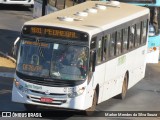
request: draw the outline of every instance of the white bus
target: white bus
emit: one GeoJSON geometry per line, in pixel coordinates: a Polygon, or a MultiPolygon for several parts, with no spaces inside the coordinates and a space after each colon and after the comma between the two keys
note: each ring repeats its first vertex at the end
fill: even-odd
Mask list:
{"type": "Polygon", "coordinates": [[[34,4],[34,0],[0,0],[0,4],[20,4],[29,5],[33,5],[34,4]]]}
{"type": "Polygon", "coordinates": [[[124,3],[115,2],[110,2],[90,1],[71,7],[65,9],[27,22],[23,26],[20,39],[20,43],[17,61],[17,65],[14,80],[12,94],[12,101],[24,104],[27,110],[32,110],[37,108],[37,106],[48,106],[58,108],[78,110],[93,111],[95,110],[96,105],[113,97],[117,96],[122,99],[125,98],[127,90],[144,78],[146,65],[145,59],[147,51],[147,39],[148,29],[149,9],[147,8],[124,3]]]}

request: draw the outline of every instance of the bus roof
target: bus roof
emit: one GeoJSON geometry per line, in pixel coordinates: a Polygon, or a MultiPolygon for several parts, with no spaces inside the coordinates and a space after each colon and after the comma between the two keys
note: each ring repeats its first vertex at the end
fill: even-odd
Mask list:
{"type": "MultiPolygon", "coordinates": [[[[95,7],[95,4],[99,4],[106,5],[106,2],[98,1],[88,1],[74,6],[72,7],[67,8],[63,10],[58,11],[42,17],[26,22],[25,25],[34,25],[49,26],[53,26],[57,27],[73,29],[75,30],[87,32],[87,33],[92,34],[98,33],[98,32],[103,30],[108,29],[117,25],[120,24],[124,23],[140,16],[141,16],[145,15],[149,13],[149,11],[147,8],[133,5],[125,3],[120,3],[120,7],[112,7],[106,6],[108,7],[104,10],[102,10],[96,9],[98,10],[97,13],[94,13],[95,9],[89,9],[95,7]],[[85,16],[87,12],[79,13],[83,16],[79,16],[75,15],[77,12],[81,12],[87,10],[87,8],[90,12],[94,12],[92,13],[88,13],[88,16],[85,16]],[[79,20],[69,21],[66,20],[73,20],[70,18],[80,18],[79,20]],[[69,18],[65,19],[62,18],[66,16],[69,16],[69,18]]],[[[102,5],[101,8],[103,8],[102,5]]]]}

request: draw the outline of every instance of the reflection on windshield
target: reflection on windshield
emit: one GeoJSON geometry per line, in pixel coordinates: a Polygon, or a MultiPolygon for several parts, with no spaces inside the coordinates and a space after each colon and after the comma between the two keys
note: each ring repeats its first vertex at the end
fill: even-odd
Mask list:
{"type": "Polygon", "coordinates": [[[36,42],[26,41],[22,41],[20,47],[20,51],[18,56],[17,67],[18,65],[17,69],[20,73],[21,72],[25,74],[42,77],[49,77],[49,69],[52,52],[51,49],[51,45],[49,44],[37,44],[36,42]]]}
{"type": "Polygon", "coordinates": [[[87,51],[86,47],[75,46],[71,46],[62,44],[53,44],[52,60],[51,71],[51,77],[56,78],[64,79],[77,80],[84,79],[86,77],[87,63],[87,51]]]}
{"type": "Polygon", "coordinates": [[[39,77],[66,80],[83,80],[86,78],[87,68],[88,66],[87,61],[87,55],[88,51],[87,47],[77,46],[73,46],[64,44],[52,43],[39,43],[30,41],[26,41],[22,40],[21,41],[20,49],[17,62],[17,71],[27,75],[39,77]]]}

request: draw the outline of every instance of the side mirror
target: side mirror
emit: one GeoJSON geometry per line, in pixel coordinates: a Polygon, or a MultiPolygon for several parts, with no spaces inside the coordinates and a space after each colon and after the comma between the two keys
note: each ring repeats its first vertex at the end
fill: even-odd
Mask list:
{"type": "Polygon", "coordinates": [[[17,44],[20,39],[20,37],[17,37],[17,38],[14,43],[14,45],[12,49],[12,52],[13,56],[16,56],[17,52],[17,44]]]}

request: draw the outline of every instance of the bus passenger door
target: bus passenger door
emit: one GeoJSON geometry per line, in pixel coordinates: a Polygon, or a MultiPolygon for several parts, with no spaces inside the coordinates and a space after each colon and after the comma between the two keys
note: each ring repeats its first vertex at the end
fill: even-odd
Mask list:
{"type": "Polygon", "coordinates": [[[105,40],[104,44],[105,42],[104,47],[105,49],[104,50],[106,54],[105,55],[105,60],[106,58],[105,62],[104,67],[105,65],[105,69],[104,73],[105,77],[104,80],[105,78],[103,85],[103,94],[102,101],[104,101],[112,97],[115,89],[116,89],[115,83],[116,77],[115,79],[116,75],[116,70],[117,66],[116,68],[117,62],[116,62],[117,60],[115,58],[115,46],[116,42],[115,40],[116,36],[115,32],[111,33],[106,33],[104,36],[104,42],[105,40]]]}
{"type": "Polygon", "coordinates": [[[95,55],[94,60],[95,58],[94,62],[95,60],[95,69],[93,68],[94,71],[92,81],[93,79],[93,86],[95,89],[96,85],[99,85],[99,91],[98,102],[101,101],[102,95],[103,85],[105,77],[105,67],[104,60],[103,55],[104,57],[103,48],[103,34],[101,33],[102,34],[98,34],[96,37],[92,38],[91,42],[91,46],[92,52],[94,51],[93,55],[95,55]]]}

